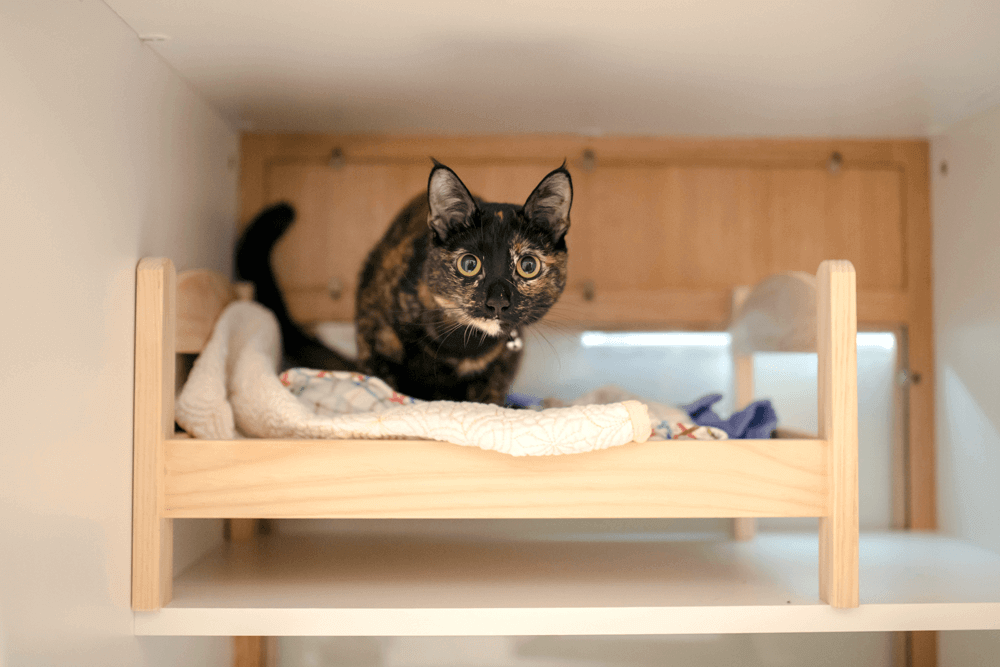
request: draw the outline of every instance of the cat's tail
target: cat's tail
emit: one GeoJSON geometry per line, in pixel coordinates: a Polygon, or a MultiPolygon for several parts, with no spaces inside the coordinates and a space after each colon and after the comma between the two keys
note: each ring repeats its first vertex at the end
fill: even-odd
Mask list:
{"type": "Polygon", "coordinates": [[[360,371],[357,362],[324,345],[320,340],[308,333],[292,320],[272,269],[270,255],[276,243],[293,223],[296,212],[289,204],[282,202],[265,209],[247,226],[236,246],[235,257],[236,272],[239,278],[254,284],[256,300],[274,313],[280,326],[284,353],[288,360],[295,365],[324,370],[360,371]]]}

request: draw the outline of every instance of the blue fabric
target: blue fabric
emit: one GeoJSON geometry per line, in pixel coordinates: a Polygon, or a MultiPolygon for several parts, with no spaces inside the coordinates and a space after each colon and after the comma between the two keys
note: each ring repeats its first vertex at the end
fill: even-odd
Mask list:
{"type": "Polygon", "coordinates": [[[527,408],[539,407],[543,404],[540,398],[526,394],[511,392],[506,396],[506,407],[527,408]]]}
{"type": "Polygon", "coordinates": [[[715,413],[711,406],[722,398],[722,394],[710,394],[682,407],[697,425],[720,428],[725,431],[730,438],[753,439],[768,439],[777,425],[777,416],[769,400],[760,400],[752,403],[742,410],[734,413],[725,421],[715,413]]]}

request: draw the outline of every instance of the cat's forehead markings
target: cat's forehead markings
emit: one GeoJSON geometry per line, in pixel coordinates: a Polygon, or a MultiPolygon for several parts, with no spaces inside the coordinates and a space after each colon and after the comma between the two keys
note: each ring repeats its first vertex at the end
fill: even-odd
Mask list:
{"type": "Polygon", "coordinates": [[[503,211],[501,210],[497,210],[495,216],[501,221],[503,221],[503,211]]]}
{"type": "Polygon", "coordinates": [[[512,240],[511,247],[513,255],[521,255],[531,253],[538,253],[538,248],[532,242],[520,234],[516,234],[512,240]]]}

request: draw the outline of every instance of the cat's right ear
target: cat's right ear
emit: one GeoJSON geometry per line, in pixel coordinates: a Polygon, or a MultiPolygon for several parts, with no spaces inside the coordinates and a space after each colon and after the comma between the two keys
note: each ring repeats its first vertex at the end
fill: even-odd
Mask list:
{"type": "Polygon", "coordinates": [[[429,224],[440,239],[444,240],[457,229],[471,225],[471,218],[476,209],[475,201],[461,180],[451,169],[435,161],[428,181],[428,198],[430,210],[429,224]]]}
{"type": "Polygon", "coordinates": [[[572,180],[570,174],[566,169],[564,160],[564,165],[551,172],[542,180],[529,197],[524,206],[524,211],[529,220],[540,224],[549,229],[555,241],[560,241],[566,234],[570,225],[569,216],[573,198],[572,180]]]}

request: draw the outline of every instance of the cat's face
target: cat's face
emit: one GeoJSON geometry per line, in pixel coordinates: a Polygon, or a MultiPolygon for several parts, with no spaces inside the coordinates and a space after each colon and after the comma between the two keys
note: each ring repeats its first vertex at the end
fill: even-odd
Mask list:
{"type": "Polygon", "coordinates": [[[489,336],[505,336],[519,326],[530,324],[540,319],[558,299],[566,284],[567,262],[566,233],[569,227],[569,213],[572,201],[572,185],[569,173],[562,167],[546,175],[522,206],[476,202],[455,173],[442,165],[435,165],[429,180],[430,223],[432,238],[427,259],[426,283],[445,319],[471,326],[489,336]]]}

